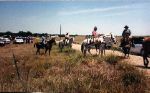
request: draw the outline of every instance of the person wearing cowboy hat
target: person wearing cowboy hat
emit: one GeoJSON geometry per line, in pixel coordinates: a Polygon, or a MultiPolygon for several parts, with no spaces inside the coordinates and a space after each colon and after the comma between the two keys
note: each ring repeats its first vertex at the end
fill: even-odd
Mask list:
{"type": "Polygon", "coordinates": [[[123,46],[123,42],[126,38],[127,40],[131,34],[131,32],[129,28],[128,30],[129,27],[127,25],[123,28],[125,28],[122,33],[122,37],[123,37],[121,40],[120,48],[121,47],[123,46]]]}
{"type": "Polygon", "coordinates": [[[123,38],[129,37],[131,34],[131,32],[129,28],[128,30],[129,27],[127,25],[123,28],[125,28],[122,34],[123,38]]]}

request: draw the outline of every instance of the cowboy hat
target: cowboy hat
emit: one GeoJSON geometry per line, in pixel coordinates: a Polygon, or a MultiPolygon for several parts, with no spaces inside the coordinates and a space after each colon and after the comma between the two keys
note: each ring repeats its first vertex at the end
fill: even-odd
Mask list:
{"type": "Polygon", "coordinates": [[[123,28],[129,28],[127,25],[123,28]]]}

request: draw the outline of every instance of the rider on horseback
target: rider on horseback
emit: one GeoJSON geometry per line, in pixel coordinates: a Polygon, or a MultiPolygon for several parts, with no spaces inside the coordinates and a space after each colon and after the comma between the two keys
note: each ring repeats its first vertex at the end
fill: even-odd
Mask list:
{"type": "Polygon", "coordinates": [[[44,49],[45,43],[46,45],[46,40],[44,36],[42,36],[42,39],[41,44],[44,49]]]}
{"type": "Polygon", "coordinates": [[[94,43],[94,39],[97,37],[97,33],[96,30],[97,32],[97,27],[95,26],[93,31],[92,32],[93,41],[94,43]]]}
{"type": "Polygon", "coordinates": [[[122,37],[121,42],[120,48],[121,47],[123,46],[123,42],[126,40],[128,40],[130,35],[131,35],[131,32],[129,28],[128,30],[129,27],[127,25],[123,28],[125,28],[122,34],[123,39],[122,37]]]}
{"type": "Polygon", "coordinates": [[[68,41],[70,36],[68,32],[67,32],[65,36],[65,45],[66,45],[68,41]]]}

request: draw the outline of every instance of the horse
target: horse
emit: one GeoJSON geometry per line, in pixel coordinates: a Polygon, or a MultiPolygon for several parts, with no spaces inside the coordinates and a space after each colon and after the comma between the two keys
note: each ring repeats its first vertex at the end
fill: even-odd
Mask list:
{"type": "Polygon", "coordinates": [[[64,40],[60,40],[59,44],[59,48],[61,52],[62,52],[62,51],[65,46],[69,46],[67,47],[72,48],[72,43],[74,42],[74,38],[72,36],[70,39],[66,41],[64,38],[64,40]]]}
{"type": "Polygon", "coordinates": [[[35,45],[37,49],[36,54],[36,56],[38,52],[40,55],[40,49],[45,49],[45,55],[49,49],[49,56],[50,54],[53,43],[56,44],[55,38],[50,39],[52,40],[47,41],[47,43],[42,45],[40,42],[35,43],[34,46],[35,48],[35,45]]]}
{"type": "Polygon", "coordinates": [[[96,54],[98,51],[99,49],[99,55],[100,53],[102,57],[104,53],[105,55],[106,44],[107,46],[110,42],[112,46],[113,42],[115,45],[116,41],[115,37],[113,37],[106,35],[107,36],[103,35],[99,35],[98,37],[93,40],[92,38],[88,38],[83,41],[81,45],[81,51],[84,55],[85,56],[86,55],[86,51],[88,51],[91,55],[90,49],[91,51],[92,46],[94,46],[96,50],[96,54]]]}
{"type": "Polygon", "coordinates": [[[123,38],[121,41],[121,45],[124,55],[125,58],[127,54],[127,57],[129,57],[131,47],[135,46],[134,45],[133,43],[133,39],[129,37],[127,38],[123,38]]]}
{"type": "Polygon", "coordinates": [[[149,62],[148,58],[147,58],[150,53],[150,36],[149,38],[145,38],[142,44],[143,49],[142,47],[143,51],[143,56],[142,54],[143,57],[144,65],[147,69],[149,62]]]}
{"type": "Polygon", "coordinates": [[[90,50],[92,49],[92,46],[94,46],[96,50],[96,54],[99,49],[99,54],[104,52],[101,52],[105,49],[100,47],[103,47],[100,45],[102,45],[102,41],[104,44],[103,40],[104,42],[104,38],[103,37],[99,37],[97,38],[92,39],[94,38],[88,38],[83,41],[81,45],[81,51],[84,55],[85,56],[86,55],[86,51],[87,51],[91,54],[90,50]],[[103,49],[103,50],[102,51],[102,49],[103,49]]]}

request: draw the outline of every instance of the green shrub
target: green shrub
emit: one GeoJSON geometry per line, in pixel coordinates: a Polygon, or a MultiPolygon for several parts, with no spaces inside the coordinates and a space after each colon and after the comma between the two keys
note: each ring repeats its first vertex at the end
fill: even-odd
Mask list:
{"type": "Polygon", "coordinates": [[[107,63],[115,65],[119,60],[119,57],[115,55],[111,54],[106,56],[105,55],[104,59],[107,63]]]}

